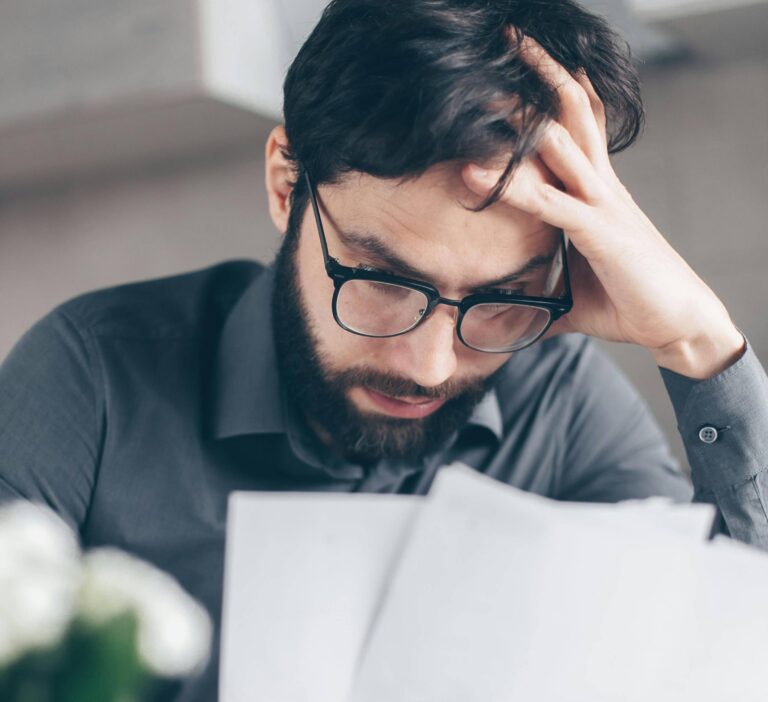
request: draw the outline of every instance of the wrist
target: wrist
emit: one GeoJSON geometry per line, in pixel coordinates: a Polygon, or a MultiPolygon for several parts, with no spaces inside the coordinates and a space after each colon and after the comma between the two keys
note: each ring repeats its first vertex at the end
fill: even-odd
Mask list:
{"type": "Polygon", "coordinates": [[[657,365],[689,378],[701,380],[715,376],[736,362],[743,354],[746,348],[746,339],[732,323],[721,332],[703,334],[692,339],[680,340],[659,349],[650,350],[657,365]]]}

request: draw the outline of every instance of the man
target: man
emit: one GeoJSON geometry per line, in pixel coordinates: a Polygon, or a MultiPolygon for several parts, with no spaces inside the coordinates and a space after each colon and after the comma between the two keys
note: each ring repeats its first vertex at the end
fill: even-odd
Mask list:
{"type": "MultiPolygon", "coordinates": [[[[0,369],[0,494],[48,502],[77,529],[85,545],[114,544],[134,552],[174,574],[220,620],[226,498],[233,489],[425,493],[440,466],[458,459],[502,481],[557,499],[607,501],[658,495],[709,501],[718,507],[717,531],[768,548],[765,471],[768,380],[720,301],[664,240],[615,176],[607,154],[631,144],[642,123],[637,77],[622,46],[603,22],[565,0],[543,4],[452,0],[334,0],[289,69],[285,84],[285,124],[272,131],[266,147],[266,180],[272,220],[286,238],[275,264],[265,269],[253,262],[230,262],[189,274],[91,293],[60,306],[28,332],[0,369]],[[643,402],[587,336],[639,344],[652,352],[667,384],[692,467],[694,489],[678,469],[643,402]]],[[[164,693],[166,699],[203,700],[215,697],[216,659],[201,678],[164,693]]]]}

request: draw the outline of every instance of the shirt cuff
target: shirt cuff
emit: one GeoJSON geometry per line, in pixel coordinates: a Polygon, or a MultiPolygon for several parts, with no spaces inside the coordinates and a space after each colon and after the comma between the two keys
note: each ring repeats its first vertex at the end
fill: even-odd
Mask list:
{"type": "MultiPolygon", "coordinates": [[[[664,368],[659,368],[674,408],[680,433],[691,465],[692,479],[697,493],[708,491],[721,494],[755,479],[768,465],[768,377],[747,340],[745,351],[737,361],[714,377],[703,380],[691,379],[664,368]]],[[[761,500],[761,491],[756,491],[755,499],[761,500]]],[[[763,508],[762,502],[755,507],[763,508]]]]}

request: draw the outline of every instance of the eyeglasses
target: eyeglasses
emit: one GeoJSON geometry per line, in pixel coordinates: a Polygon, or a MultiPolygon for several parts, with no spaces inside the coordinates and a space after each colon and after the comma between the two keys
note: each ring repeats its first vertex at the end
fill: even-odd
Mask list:
{"type": "Polygon", "coordinates": [[[502,290],[472,294],[459,300],[442,297],[437,289],[429,283],[363,267],[355,268],[344,266],[329,254],[315,189],[309,174],[304,170],[320,240],[326,272],[335,285],[331,311],[335,320],[344,330],[358,335],[376,338],[394,337],[411,331],[427,319],[439,303],[459,309],[456,332],[462,343],[473,350],[492,353],[510,353],[531,345],[543,336],[553,322],[571,310],[572,302],[566,252],[566,239],[564,233],[541,290],[547,294],[560,287],[563,292],[559,297],[521,295],[513,291],[502,290]]]}

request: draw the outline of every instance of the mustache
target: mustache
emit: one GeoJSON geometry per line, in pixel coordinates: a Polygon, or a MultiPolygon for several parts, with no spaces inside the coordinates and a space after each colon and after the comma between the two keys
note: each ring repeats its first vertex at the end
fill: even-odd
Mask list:
{"type": "Polygon", "coordinates": [[[415,397],[427,399],[449,399],[468,394],[485,394],[489,384],[487,377],[476,378],[460,381],[448,380],[435,387],[425,387],[410,380],[399,376],[366,368],[353,368],[334,373],[332,381],[340,391],[361,386],[391,396],[400,396],[415,397]]]}

